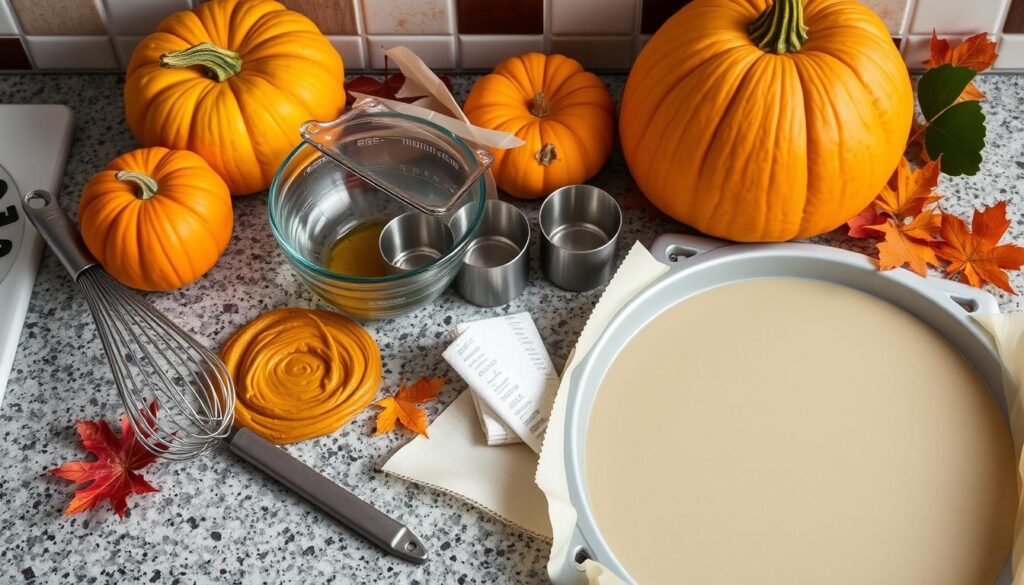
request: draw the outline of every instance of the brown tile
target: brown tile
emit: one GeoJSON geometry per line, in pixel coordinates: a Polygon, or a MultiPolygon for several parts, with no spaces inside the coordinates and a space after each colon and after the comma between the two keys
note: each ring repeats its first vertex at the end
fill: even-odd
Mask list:
{"type": "Polygon", "coordinates": [[[9,0],[26,35],[70,35],[79,36],[102,35],[108,33],[97,6],[97,0],[9,0]]]}
{"type": "Polygon", "coordinates": [[[900,37],[892,37],[892,39],[897,49],[901,48],[902,44],[902,38],[900,37]]]}
{"type": "Polygon", "coordinates": [[[16,37],[0,37],[0,70],[18,70],[33,69],[20,39],[16,37]]]}
{"type": "Polygon", "coordinates": [[[307,16],[316,23],[322,33],[326,35],[353,35],[358,34],[353,0],[283,0],[286,6],[307,16]]]}
{"type": "Polygon", "coordinates": [[[658,30],[664,22],[672,16],[680,9],[693,0],[643,0],[641,15],[641,32],[644,34],[652,34],[658,30]]]}
{"type": "Polygon", "coordinates": [[[543,34],[544,30],[543,0],[457,0],[457,10],[458,32],[462,34],[543,34]]]}
{"type": "Polygon", "coordinates": [[[1003,30],[1006,33],[1024,33],[1024,0],[1012,0],[1010,6],[1003,30]]]}

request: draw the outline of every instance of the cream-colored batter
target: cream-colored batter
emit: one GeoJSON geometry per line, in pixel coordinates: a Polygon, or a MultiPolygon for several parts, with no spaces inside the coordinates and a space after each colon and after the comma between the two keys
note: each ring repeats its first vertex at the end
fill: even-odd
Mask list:
{"type": "Polygon", "coordinates": [[[992,397],[972,367],[936,332],[909,314],[880,299],[846,287],[811,280],[767,279],[725,285],[678,303],[638,333],[616,358],[598,393],[590,419],[585,458],[588,495],[599,530],[628,572],[640,583],[796,585],[992,585],[1010,550],[1016,497],[1014,454],[1010,435],[992,397]]]}

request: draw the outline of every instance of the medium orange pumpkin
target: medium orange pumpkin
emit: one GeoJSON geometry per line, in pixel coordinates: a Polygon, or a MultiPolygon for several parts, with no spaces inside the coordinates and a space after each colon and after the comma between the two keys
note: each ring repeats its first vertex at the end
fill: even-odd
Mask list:
{"type": "Polygon", "coordinates": [[[764,0],[694,0],[666,22],[643,49],[629,75],[620,112],[620,138],[626,161],[641,190],[663,212],[708,234],[738,241],[778,241],[815,235],[835,228],[864,208],[882,189],[903,153],[911,122],[913,99],[908,72],[886,28],[876,15],[856,0],[777,0],[767,8],[764,0]]]}
{"type": "Polygon", "coordinates": [[[83,190],[79,206],[79,221],[84,242],[103,267],[120,282],[134,288],[152,291],[165,291],[189,284],[211,268],[225,249],[231,236],[233,222],[231,196],[224,181],[200,156],[188,151],[152,147],[132,151],[116,158],[93,177],[83,190]]]}
{"type": "Polygon", "coordinates": [[[140,144],[192,150],[204,158],[226,181],[234,195],[248,194],[266,189],[283,158],[299,141],[299,124],[310,119],[327,120],[337,117],[345,103],[343,63],[338,53],[310,19],[271,0],[214,0],[199,4],[194,11],[181,11],[169,16],[136,47],[127,69],[124,95],[127,124],[140,144]]]}
{"type": "Polygon", "coordinates": [[[560,187],[585,181],[598,172],[607,160],[614,141],[614,103],[605,85],[594,74],[584,71],[579,62],[564,56],[529,53],[503,61],[494,71],[476,82],[465,104],[464,112],[474,125],[509,132],[525,141],[525,145],[509,150],[495,149],[492,170],[497,186],[513,196],[530,199],[544,196],[560,187]]]}

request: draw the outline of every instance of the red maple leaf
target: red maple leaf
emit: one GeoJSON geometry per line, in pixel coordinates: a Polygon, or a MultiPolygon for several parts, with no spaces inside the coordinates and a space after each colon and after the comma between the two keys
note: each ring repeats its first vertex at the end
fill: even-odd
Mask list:
{"type": "MultiPolygon", "coordinates": [[[[397,97],[397,93],[405,83],[405,76],[401,73],[388,74],[388,58],[385,54],[385,65],[382,80],[366,75],[356,77],[344,83],[346,94],[346,107],[350,107],[356,99],[352,92],[359,93],[381,98],[400,101],[406,103],[412,103],[424,97],[420,96],[397,97]]],[[[439,77],[451,93],[452,87],[450,78],[446,75],[440,75],[439,77]]]]}
{"type": "MultiPolygon", "coordinates": [[[[98,458],[93,461],[72,461],[48,472],[54,475],[78,484],[88,484],[77,490],[64,515],[71,515],[97,507],[104,499],[109,499],[112,507],[121,518],[127,509],[127,497],[132,494],[141,494],[159,491],[142,477],[137,471],[148,466],[158,457],[146,449],[136,438],[135,432],[126,415],[121,418],[121,438],[116,436],[106,421],[78,421],[77,428],[84,448],[98,458]]],[[[156,399],[149,406],[150,417],[156,418],[156,399]]]]}

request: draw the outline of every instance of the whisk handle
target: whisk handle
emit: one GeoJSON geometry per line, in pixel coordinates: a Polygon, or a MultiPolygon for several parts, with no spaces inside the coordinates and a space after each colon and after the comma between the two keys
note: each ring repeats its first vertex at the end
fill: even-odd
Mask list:
{"type": "Polygon", "coordinates": [[[49,192],[42,190],[33,190],[23,195],[23,210],[42,237],[73,278],[77,278],[84,270],[97,264],[95,257],[90,253],[83,240],[78,229],[53,196],[49,192]]]}
{"type": "Polygon", "coordinates": [[[231,450],[326,512],[388,553],[415,563],[424,563],[427,559],[426,549],[420,540],[405,526],[317,472],[250,430],[243,427],[233,432],[228,441],[231,450]]]}

